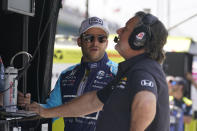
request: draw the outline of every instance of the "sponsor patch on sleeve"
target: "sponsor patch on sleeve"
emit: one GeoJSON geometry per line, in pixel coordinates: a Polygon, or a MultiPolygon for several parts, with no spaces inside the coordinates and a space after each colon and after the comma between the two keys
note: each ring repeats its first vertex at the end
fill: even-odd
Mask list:
{"type": "Polygon", "coordinates": [[[154,83],[152,81],[148,80],[144,80],[146,79],[142,80],[141,81],[141,86],[145,87],[149,87],[153,88],[154,87],[154,83]]]}

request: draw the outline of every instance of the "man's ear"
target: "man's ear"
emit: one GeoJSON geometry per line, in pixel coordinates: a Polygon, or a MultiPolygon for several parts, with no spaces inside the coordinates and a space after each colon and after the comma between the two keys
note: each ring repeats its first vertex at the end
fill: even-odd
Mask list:
{"type": "Polygon", "coordinates": [[[78,37],[77,42],[78,46],[81,47],[81,44],[82,42],[80,37],[78,37]]]}

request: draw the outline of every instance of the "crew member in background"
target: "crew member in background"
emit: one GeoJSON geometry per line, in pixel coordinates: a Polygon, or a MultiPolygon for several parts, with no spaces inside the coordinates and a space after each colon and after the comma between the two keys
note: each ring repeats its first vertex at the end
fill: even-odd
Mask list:
{"type": "Polygon", "coordinates": [[[147,14],[143,12],[137,12],[134,17],[131,18],[126,22],[125,26],[117,30],[118,36],[115,40],[116,44],[115,48],[125,60],[119,64],[117,76],[104,88],[98,91],[92,91],[74,99],[68,103],[58,107],[48,109],[42,108],[39,104],[35,103],[28,106],[29,110],[39,113],[42,117],[53,117],[57,116],[72,117],[82,116],[94,112],[98,111],[103,109],[97,121],[96,131],[165,131],[169,131],[169,100],[168,89],[165,76],[162,69],[161,64],[165,57],[163,49],[167,39],[168,33],[162,22],[157,18],[151,14],[147,14]]]}
{"type": "MultiPolygon", "coordinates": [[[[74,98],[78,97],[85,93],[92,91],[101,89],[107,85],[114,77],[116,75],[117,69],[118,64],[115,63],[108,59],[108,57],[105,51],[107,47],[108,43],[108,38],[109,32],[108,27],[106,22],[101,19],[97,17],[90,17],[82,22],[79,31],[79,37],[77,40],[78,46],[81,47],[82,53],[83,55],[81,59],[81,63],[75,65],[68,68],[61,73],[53,91],[52,91],[48,100],[47,99],[47,104],[42,104],[42,107],[46,108],[50,108],[58,106],[68,102],[74,98]]],[[[53,131],[62,131],[65,123],[64,131],[95,131],[96,121],[99,115],[99,111],[91,114],[79,117],[57,118],[53,119],[53,131]],[[64,118],[64,123],[61,122],[64,118]]],[[[25,103],[29,104],[29,98],[31,97],[24,98],[22,93],[19,93],[19,97],[18,103],[24,105],[25,103]]]]}
{"type": "Polygon", "coordinates": [[[174,76],[167,76],[166,79],[168,86],[169,97],[170,96],[172,96],[172,91],[174,83],[175,85],[174,76]]]}
{"type": "Polygon", "coordinates": [[[177,76],[176,78],[175,76],[171,83],[172,85],[172,92],[170,98],[170,106],[172,107],[171,110],[171,131],[184,131],[184,124],[187,124],[191,122],[192,118],[192,101],[186,97],[184,97],[184,92],[186,91],[187,87],[187,83],[185,79],[177,76]]]}
{"type": "MultiPolygon", "coordinates": [[[[197,117],[194,116],[196,115],[194,115],[196,111],[193,110],[193,117],[192,121],[188,124],[185,124],[185,131],[196,131],[197,129],[197,117]]],[[[193,76],[192,77],[192,73],[188,73],[190,72],[186,73],[186,74],[187,81],[188,79],[191,83],[196,89],[197,91],[197,83],[193,76]]]]}

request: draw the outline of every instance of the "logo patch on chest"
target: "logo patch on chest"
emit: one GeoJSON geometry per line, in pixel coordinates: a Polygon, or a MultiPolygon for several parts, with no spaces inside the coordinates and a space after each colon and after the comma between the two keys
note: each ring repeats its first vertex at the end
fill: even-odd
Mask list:
{"type": "Polygon", "coordinates": [[[105,72],[103,70],[99,70],[101,71],[98,71],[96,78],[98,79],[102,79],[105,75],[105,72]]]}
{"type": "Polygon", "coordinates": [[[127,77],[123,77],[123,79],[122,77],[119,83],[118,82],[117,88],[124,89],[125,89],[127,81],[127,77]]]}

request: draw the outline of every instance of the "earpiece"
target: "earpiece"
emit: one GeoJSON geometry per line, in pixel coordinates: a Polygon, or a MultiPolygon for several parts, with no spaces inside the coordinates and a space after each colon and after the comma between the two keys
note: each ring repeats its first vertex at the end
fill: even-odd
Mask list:
{"type": "Polygon", "coordinates": [[[141,25],[141,26],[134,29],[130,36],[128,40],[130,47],[135,50],[139,50],[143,48],[150,37],[150,35],[149,35],[147,27],[146,27],[143,25],[141,25]]]}
{"type": "Polygon", "coordinates": [[[133,50],[139,50],[143,48],[144,48],[145,45],[150,41],[152,36],[150,28],[151,24],[152,25],[157,21],[158,21],[157,17],[154,16],[150,14],[146,14],[141,20],[141,24],[134,29],[132,33],[131,33],[129,37],[128,42],[130,46],[133,50]]]}

